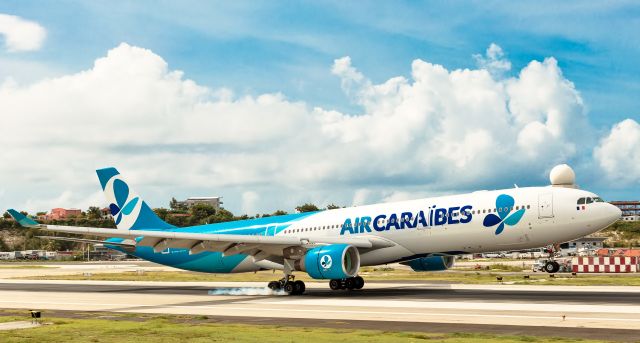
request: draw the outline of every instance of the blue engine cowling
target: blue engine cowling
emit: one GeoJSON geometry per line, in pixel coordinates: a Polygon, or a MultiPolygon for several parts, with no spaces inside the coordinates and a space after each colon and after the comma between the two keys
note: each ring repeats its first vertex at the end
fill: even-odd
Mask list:
{"type": "Polygon", "coordinates": [[[307,272],[309,276],[315,279],[343,279],[356,276],[358,272],[360,264],[360,258],[358,250],[353,246],[346,244],[334,244],[325,246],[318,247],[308,250],[301,260],[296,261],[295,269],[307,272]]]}
{"type": "Polygon", "coordinates": [[[446,270],[452,267],[454,263],[454,256],[430,256],[407,261],[401,263],[411,267],[415,271],[439,271],[446,270]]]}

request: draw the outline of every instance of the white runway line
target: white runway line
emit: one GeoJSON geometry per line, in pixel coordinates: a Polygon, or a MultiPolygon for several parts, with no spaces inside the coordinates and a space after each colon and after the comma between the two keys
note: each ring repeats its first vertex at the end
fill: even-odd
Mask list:
{"type": "Polygon", "coordinates": [[[429,301],[409,301],[377,300],[373,302],[369,300],[343,299],[330,300],[328,299],[319,300],[315,299],[297,299],[295,300],[285,300],[279,301],[261,300],[247,301],[244,303],[270,303],[282,305],[313,306],[359,307],[369,307],[373,305],[377,307],[392,308],[413,308],[436,309],[475,310],[500,311],[524,311],[547,312],[553,311],[572,312],[588,312],[611,313],[640,314],[640,306],[628,305],[591,305],[589,304],[581,305],[562,303],[553,303],[539,304],[507,302],[473,302],[461,301],[451,302],[429,301]]]}

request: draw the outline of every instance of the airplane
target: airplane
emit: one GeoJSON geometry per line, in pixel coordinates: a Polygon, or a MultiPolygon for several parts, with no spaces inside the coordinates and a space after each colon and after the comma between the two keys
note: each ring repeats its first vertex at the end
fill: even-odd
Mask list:
{"type": "MultiPolygon", "coordinates": [[[[105,240],[54,236],[43,236],[47,238],[97,244],[157,263],[186,270],[213,273],[238,273],[262,270],[283,270],[283,278],[268,283],[268,288],[294,295],[305,293],[305,283],[295,279],[294,271],[306,272],[312,279],[329,280],[330,289],[362,289],[365,280],[359,275],[360,267],[401,262],[416,271],[441,271],[452,267],[456,255],[532,248],[569,241],[599,231],[621,218],[621,211],[593,193],[576,188],[574,172],[567,165],[560,165],[561,178],[551,173],[552,185],[540,187],[525,187],[472,193],[268,217],[187,227],[176,227],[160,219],[146,202],[131,189],[118,171],[113,167],[96,170],[117,229],[49,225],[41,224],[13,209],[7,210],[21,226],[57,232],[105,237],[105,240]]],[[[551,260],[546,272],[558,272],[559,264],[551,260]]]]}

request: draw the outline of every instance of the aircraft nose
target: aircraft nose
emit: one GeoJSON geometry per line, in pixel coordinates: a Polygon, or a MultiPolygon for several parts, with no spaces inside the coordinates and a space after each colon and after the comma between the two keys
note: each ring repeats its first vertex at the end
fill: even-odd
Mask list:
{"type": "Polygon", "coordinates": [[[607,216],[612,220],[610,221],[614,221],[621,218],[622,216],[622,212],[617,206],[610,204],[606,204],[608,205],[607,212],[607,216]]]}

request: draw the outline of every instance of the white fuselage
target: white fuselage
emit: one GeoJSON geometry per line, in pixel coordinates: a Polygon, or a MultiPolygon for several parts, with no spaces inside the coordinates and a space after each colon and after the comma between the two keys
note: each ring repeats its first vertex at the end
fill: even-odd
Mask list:
{"type": "Polygon", "coordinates": [[[578,189],[548,186],[519,188],[491,191],[480,191],[468,194],[371,205],[323,211],[296,222],[278,234],[300,237],[335,236],[374,236],[396,243],[391,247],[361,252],[361,265],[371,265],[384,264],[430,254],[461,254],[532,248],[569,241],[598,231],[608,226],[620,218],[620,212],[617,207],[601,201],[578,206],[578,198],[588,197],[597,198],[595,194],[578,189]],[[483,220],[490,213],[500,216],[503,208],[496,208],[496,198],[501,195],[507,195],[514,199],[514,205],[504,210],[506,216],[524,208],[524,215],[513,225],[503,224],[503,230],[497,234],[497,225],[486,227],[483,220]]]}

